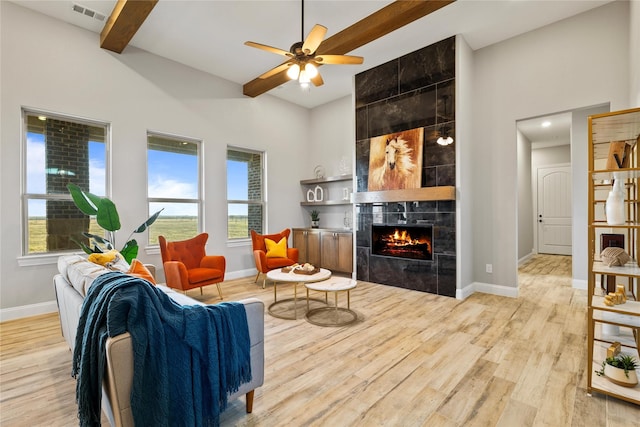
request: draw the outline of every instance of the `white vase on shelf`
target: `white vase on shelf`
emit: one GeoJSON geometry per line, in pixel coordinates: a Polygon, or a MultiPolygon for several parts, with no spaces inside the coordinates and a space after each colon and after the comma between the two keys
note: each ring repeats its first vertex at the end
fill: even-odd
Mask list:
{"type": "Polygon", "coordinates": [[[612,189],[609,193],[605,206],[607,224],[612,225],[621,225],[625,223],[625,203],[624,184],[624,180],[620,177],[618,173],[614,173],[614,184],[612,189]]]}

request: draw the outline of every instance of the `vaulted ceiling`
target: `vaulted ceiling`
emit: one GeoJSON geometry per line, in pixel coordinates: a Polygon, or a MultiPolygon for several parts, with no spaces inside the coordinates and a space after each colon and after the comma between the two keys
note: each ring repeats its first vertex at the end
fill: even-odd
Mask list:
{"type": "MultiPolygon", "coordinates": [[[[243,85],[267,70],[283,62],[282,57],[243,45],[245,41],[250,40],[287,50],[317,23],[328,27],[328,38],[391,3],[385,0],[307,0],[304,4],[304,29],[301,28],[301,3],[297,0],[245,0],[159,0],[146,17],[137,7],[138,19],[143,23],[127,44],[243,85]]],[[[349,53],[365,57],[363,65],[329,65],[321,68],[325,85],[305,92],[294,82],[287,82],[267,93],[308,108],[312,108],[342,97],[351,93],[353,75],[453,35],[462,34],[470,47],[475,50],[605,4],[613,0],[572,0],[568,1],[526,0],[459,0],[349,53]]],[[[117,0],[12,0],[18,4],[96,33],[96,49],[100,48],[100,34],[117,4],[117,0]]],[[[121,20],[122,28],[111,34],[121,38],[135,22],[121,20]]],[[[121,55],[128,54],[125,47],[121,55]]]]}

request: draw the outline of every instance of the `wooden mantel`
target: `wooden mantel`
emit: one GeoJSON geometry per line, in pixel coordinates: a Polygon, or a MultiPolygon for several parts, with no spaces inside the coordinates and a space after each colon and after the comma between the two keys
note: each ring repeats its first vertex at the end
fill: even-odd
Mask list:
{"type": "Polygon", "coordinates": [[[413,189],[391,190],[383,191],[363,192],[353,193],[353,199],[354,203],[373,203],[392,202],[415,201],[427,201],[452,200],[456,200],[456,192],[454,186],[439,186],[437,187],[426,187],[413,189]]]}

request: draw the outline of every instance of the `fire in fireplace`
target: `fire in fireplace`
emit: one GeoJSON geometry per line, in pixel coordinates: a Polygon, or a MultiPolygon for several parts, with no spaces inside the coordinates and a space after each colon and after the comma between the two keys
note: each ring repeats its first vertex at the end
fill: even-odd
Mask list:
{"type": "Polygon", "coordinates": [[[372,233],[371,246],[372,254],[377,255],[423,260],[432,260],[432,225],[403,225],[372,225],[372,233]]]}

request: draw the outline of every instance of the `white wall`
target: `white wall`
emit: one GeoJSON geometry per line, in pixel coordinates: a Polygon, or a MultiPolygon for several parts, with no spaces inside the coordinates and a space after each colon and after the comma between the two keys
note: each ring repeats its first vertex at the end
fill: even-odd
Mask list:
{"type": "MultiPolygon", "coordinates": [[[[341,163],[346,163],[347,173],[354,174],[355,132],[355,113],[351,95],[350,95],[312,109],[310,115],[311,125],[304,137],[309,141],[302,161],[304,165],[304,179],[314,178],[314,168],[320,164],[325,170],[326,176],[335,176],[343,174],[341,163]]],[[[344,228],[344,220],[346,212],[350,212],[353,220],[353,207],[346,205],[326,206],[318,208],[320,212],[320,226],[324,228],[344,228]]],[[[353,183],[348,181],[323,186],[325,192],[324,196],[326,200],[342,199],[342,188],[348,187],[353,191],[353,183]]],[[[301,208],[307,227],[309,223],[308,216],[310,208],[301,208]]]]}
{"type": "Polygon", "coordinates": [[[630,2],[629,25],[630,32],[629,33],[629,49],[630,65],[629,82],[630,92],[629,107],[636,107],[640,106],[640,0],[634,0],[630,2]]]}
{"type": "MultiPolygon", "coordinates": [[[[112,131],[112,189],[111,196],[121,213],[122,233],[128,233],[147,217],[146,188],[146,131],[151,130],[196,138],[204,140],[204,190],[205,206],[204,228],[210,235],[207,252],[227,256],[227,277],[250,274],[254,267],[250,246],[228,247],[226,240],[226,144],[267,151],[268,230],[277,231],[283,228],[304,225],[301,211],[289,207],[299,205],[299,180],[310,176],[307,164],[291,159],[301,159],[307,152],[308,140],[300,137],[309,131],[310,111],[267,95],[254,99],[244,97],[240,86],[131,47],[119,55],[99,48],[98,35],[41,15],[9,2],[0,2],[1,18],[1,110],[0,151],[1,185],[0,298],[3,317],[24,306],[54,301],[52,277],[58,270],[54,264],[25,267],[18,266],[21,249],[20,183],[22,179],[21,150],[21,106],[110,122],[112,131]]],[[[160,255],[141,250],[140,259],[160,266],[160,255]]],[[[143,234],[138,241],[145,242],[147,237],[143,234]]]]}
{"type": "Polygon", "coordinates": [[[609,111],[610,106],[606,104],[577,110],[572,112],[571,145],[573,214],[572,219],[573,228],[572,239],[572,266],[573,286],[586,289],[587,285],[588,261],[587,227],[588,223],[588,151],[588,116],[609,111]]]}
{"type": "Polygon", "coordinates": [[[565,145],[535,149],[535,147],[531,152],[531,167],[533,171],[532,179],[535,179],[535,169],[540,167],[565,163],[571,163],[571,148],[569,143],[565,145]]]}
{"type": "Polygon", "coordinates": [[[518,193],[517,200],[517,210],[518,214],[517,221],[517,249],[518,247],[517,259],[520,261],[532,254],[535,244],[534,239],[534,222],[532,180],[532,159],[531,142],[519,129],[516,134],[517,152],[518,193]]]}
{"type": "MultiPolygon", "coordinates": [[[[517,288],[517,179],[516,130],[516,120],[610,102],[612,110],[626,108],[628,103],[629,59],[629,4],[625,2],[614,2],[582,14],[482,49],[475,52],[475,66],[473,104],[473,139],[476,168],[473,179],[473,191],[481,195],[473,205],[474,257],[474,280],[506,288],[517,288]],[[493,263],[493,274],[485,273],[484,266],[493,263]]],[[[586,238],[582,232],[582,246],[586,247],[586,238]]]]}
{"type": "Polygon", "coordinates": [[[472,220],[474,215],[473,206],[479,195],[472,192],[474,171],[477,166],[474,161],[475,155],[474,151],[472,122],[473,78],[475,68],[473,51],[462,36],[456,36],[456,88],[455,92],[456,118],[456,138],[455,142],[456,150],[456,222],[457,226],[456,235],[457,289],[456,298],[464,298],[472,292],[474,247],[473,240],[472,220]]]}

